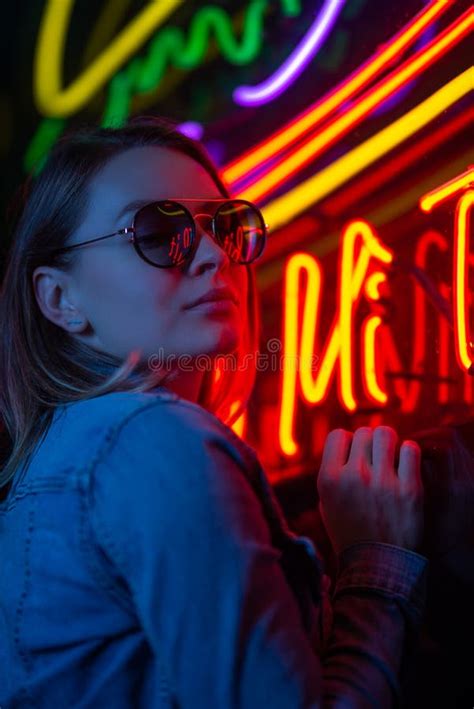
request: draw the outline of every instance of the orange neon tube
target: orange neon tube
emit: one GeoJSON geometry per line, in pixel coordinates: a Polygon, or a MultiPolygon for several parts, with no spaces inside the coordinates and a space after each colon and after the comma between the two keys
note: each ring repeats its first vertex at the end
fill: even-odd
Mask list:
{"type": "Polygon", "coordinates": [[[274,231],[314,204],[334,191],[353,177],[391,151],[423,128],[435,118],[468,94],[470,87],[471,70],[467,69],[423,101],[361,144],[347,152],[327,166],[301,182],[281,196],[274,199],[264,207],[264,214],[274,231]]]}
{"type": "Polygon", "coordinates": [[[306,132],[312,129],[335,110],[345,101],[354,97],[358,91],[364,88],[404,53],[406,49],[418,39],[428,26],[435,22],[453,3],[449,0],[437,0],[429,4],[380,50],[336,88],[318,101],[271,137],[248,151],[224,168],[223,173],[224,178],[231,186],[266,161],[296,141],[306,132]]]}
{"type": "Polygon", "coordinates": [[[456,116],[448,122],[417,142],[402,153],[384,161],[377,169],[366,176],[360,178],[348,187],[325,201],[325,213],[332,216],[342,213],[375,188],[380,188],[384,183],[400,173],[404,169],[413,164],[421,157],[425,157],[430,152],[453,137],[474,119],[474,109],[470,109],[456,116]]]}
{"type": "Polygon", "coordinates": [[[469,190],[459,199],[456,210],[455,221],[454,260],[453,277],[455,338],[456,356],[461,368],[468,372],[474,364],[473,355],[474,350],[473,343],[469,337],[469,314],[468,277],[467,270],[468,264],[469,232],[471,210],[474,204],[474,190],[469,190]]]}
{"type": "Polygon", "coordinates": [[[260,200],[326,150],[349,131],[388,98],[425,70],[463,38],[470,31],[472,23],[471,15],[468,10],[449,27],[427,45],[416,53],[364,95],[349,109],[320,131],[305,141],[289,155],[281,159],[265,174],[261,176],[239,193],[239,197],[253,201],[260,200]]]}
{"type": "Polygon", "coordinates": [[[474,167],[470,167],[467,171],[449,181],[426,194],[420,199],[419,204],[420,208],[425,212],[429,212],[436,206],[450,198],[460,191],[461,191],[474,184],[474,167]]]}
{"type": "MultiPolygon", "coordinates": [[[[287,263],[285,271],[283,300],[284,306],[283,329],[283,371],[281,395],[280,399],[281,403],[279,426],[279,440],[282,451],[288,455],[294,455],[298,449],[294,436],[294,415],[296,391],[298,352],[298,342],[299,280],[301,271],[306,271],[307,277],[307,297],[305,298],[303,320],[305,324],[302,329],[307,331],[308,326],[315,328],[319,311],[321,287],[321,269],[318,261],[307,254],[299,252],[292,255],[287,263]]],[[[302,367],[305,365],[304,355],[302,350],[302,367]]],[[[311,345],[311,356],[313,342],[311,345]]]]}

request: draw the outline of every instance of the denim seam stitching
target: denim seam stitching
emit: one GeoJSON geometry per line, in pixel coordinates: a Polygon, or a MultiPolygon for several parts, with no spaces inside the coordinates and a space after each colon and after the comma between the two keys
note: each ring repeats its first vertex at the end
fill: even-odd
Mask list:
{"type": "MultiPolygon", "coordinates": [[[[21,645],[20,636],[25,604],[26,599],[31,589],[31,570],[30,565],[31,545],[34,527],[36,498],[31,496],[31,506],[28,512],[28,525],[26,537],[24,545],[24,559],[25,567],[23,587],[15,613],[15,621],[13,631],[14,644],[20,658],[26,674],[26,682],[31,677],[32,661],[30,654],[21,645]]],[[[28,701],[31,705],[36,706],[28,686],[24,685],[20,687],[20,692],[28,701]]]]}
{"type": "Polygon", "coordinates": [[[118,588],[115,587],[111,579],[107,583],[106,579],[109,578],[109,572],[105,573],[103,562],[97,554],[95,548],[90,549],[91,545],[87,543],[92,533],[90,523],[88,519],[88,514],[87,497],[84,490],[79,490],[80,521],[79,530],[80,549],[86,565],[93,578],[96,582],[120,607],[130,617],[131,611],[130,599],[125,597],[118,588]],[[96,567],[97,566],[102,567],[102,575],[96,567]]]}
{"type": "MultiPolygon", "coordinates": [[[[87,496],[90,510],[92,506],[92,490],[94,473],[97,466],[113,449],[117,442],[118,436],[127,423],[140,413],[156,406],[166,403],[173,403],[175,399],[162,398],[158,395],[153,400],[142,405],[125,415],[119,422],[115,422],[105,433],[103,442],[92,461],[88,465],[85,472],[85,483],[87,487],[87,496]]],[[[99,517],[99,513],[96,509],[96,516],[101,529],[101,539],[108,542],[109,553],[113,554],[112,561],[117,565],[118,571],[122,573],[126,565],[123,559],[119,548],[114,542],[111,535],[99,517]]],[[[169,701],[172,696],[170,681],[171,674],[164,660],[155,653],[154,657],[159,667],[160,677],[159,682],[160,692],[165,700],[169,701]]],[[[110,571],[99,557],[99,562],[103,568],[105,574],[110,576],[110,571]]],[[[130,594],[136,605],[133,589],[130,587],[130,594]]],[[[89,519],[89,530],[93,529],[89,519]]]]}

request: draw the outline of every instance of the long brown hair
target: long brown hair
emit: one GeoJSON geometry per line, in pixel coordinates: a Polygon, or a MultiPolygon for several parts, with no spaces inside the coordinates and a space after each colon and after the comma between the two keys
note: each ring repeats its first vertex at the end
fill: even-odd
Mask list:
{"type": "MultiPolygon", "coordinates": [[[[74,252],[44,256],[47,251],[62,247],[82,219],[90,180],[110,158],[130,148],[146,146],[168,147],[190,156],[206,169],[224,196],[230,195],[211,159],[203,147],[177,130],[175,124],[163,118],[140,117],[119,128],[88,127],[64,136],[53,149],[39,175],[28,179],[23,190],[22,208],[9,250],[0,299],[0,413],[10,440],[8,455],[0,471],[0,488],[12,479],[20,465],[24,466],[48,429],[57,406],[98,396],[114,391],[144,391],[167,381],[167,376],[145,369],[133,352],[125,361],[81,343],[67,332],[44,317],[37,303],[32,284],[32,274],[39,265],[55,266],[67,271],[73,262],[74,252]]],[[[255,277],[253,266],[245,266],[248,274],[248,298],[243,340],[232,361],[235,366],[205,371],[198,403],[230,426],[243,412],[253,387],[256,373],[255,358],[247,356],[257,352],[260,328],[255,277]]]]}

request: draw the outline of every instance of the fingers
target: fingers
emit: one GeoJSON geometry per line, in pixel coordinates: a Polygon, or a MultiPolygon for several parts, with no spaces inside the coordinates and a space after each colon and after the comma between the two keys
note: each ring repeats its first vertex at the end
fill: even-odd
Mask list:
{"type": "Polygon", "coordinates": [[[341,429],[335,429],[329,433],[326,439],[322,456],[321,467],[327,470],[339,470],[346,462],[352,439],[352,433],[341,429]]]}
{"type": "MultiPolygon", "coordinates": [[[[318,478],[318,487],[339,475],[344,466],[346,474],[356,471],[368,481],[370,477],[376,483],[389,476],[393,476],[395,483],[395,459],[398,437],[394,429],[388,426],[378,426],[373,430],[367,427],[358,428],[353,434],[342,429],[338,429],[331,431],[326,440],[323,452],[320,472],[318,478]]],[[[409,491],[422,490],[421,474],[420,472],[421,454],[419,446],[414,441],[404,441],[400,449],[398,472],[398,479],[401,490],[409,491]]]]}
{"type": "Polygon", "coordinates": [[[373,432],[371,428],[367,427],[361,427],[356,430],[353,436],[349,458],[347,462],[349,468],[360,468],[362,464],[366,464],[370,465],[372,461],[372,444],[373,432]]]}
{"type": "Polygon", "coordinates": [[[322,456],[321,464],[317,479],[317,484],[318,494],[321,496],[325,487],[332,484],[335,478],[339,475],[340,471],[346,462],[353,434],[342,429],[337,429],[330,432],[327,437],[325,443],[322,456]]]}
{"type": "Polygon", "coordinates": [[[422,491],[421,470],[420,472],[421,462],[421,453],[419,445],[416,442],[407,440],[403,442],[400,449],[400,453],[398,471],[398,476],[401,490],[410,491],[416,490],[422,491]]]}
{"type": "Polygon", "coordinates": [[[389,473],[394,473],[394,466],[395,454],[398,438],[395,430],[388,426],[378,426],[373,433],[373,443],[372,454],[373,472],[374,478],[380,480],[389,473]]]}

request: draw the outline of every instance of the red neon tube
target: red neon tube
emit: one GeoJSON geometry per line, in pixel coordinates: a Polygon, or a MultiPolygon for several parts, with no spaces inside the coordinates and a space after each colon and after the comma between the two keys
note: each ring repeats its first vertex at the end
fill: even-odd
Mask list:
{"type": "Polygon", "coordinates": [[[224,179],[232,185],[284,149],[300,138],[338,108],[341,103],[352,98],[375,78],[402,56],[406,49],[416,41],[428,27],[436,21],[453,4],[448,0],[437,0],[430,3],[384,46],[367,61],[331,92],[323,97],[269,138],[252,148],[225,167],[223,171],[224,179]]]}
{"type": "Polygon", "coordinates": [[[320,131],[306,140],[290,155],[281,159],[264,175],[259,177],[238,194],[243,198],[253,201],[259,201],[326,150],[350,131],[368,115],[392,95],[423,72],[466,36],[471,29],[471,14],[468,10],[449,27],[365,94],[346,112],[341,115],[320,131]]]}

